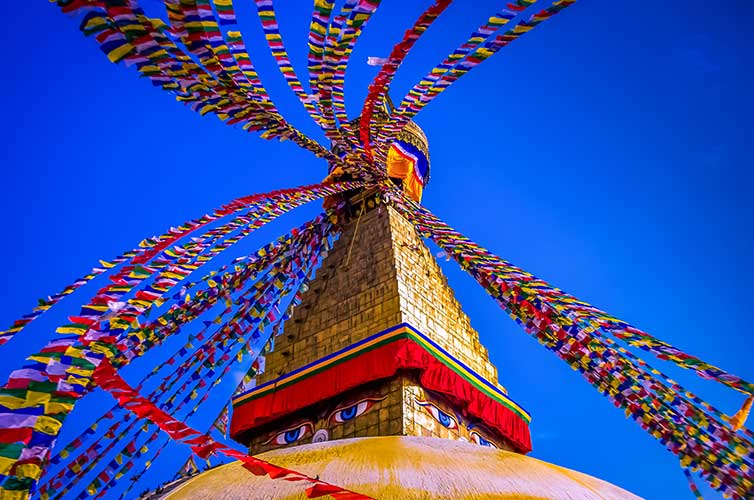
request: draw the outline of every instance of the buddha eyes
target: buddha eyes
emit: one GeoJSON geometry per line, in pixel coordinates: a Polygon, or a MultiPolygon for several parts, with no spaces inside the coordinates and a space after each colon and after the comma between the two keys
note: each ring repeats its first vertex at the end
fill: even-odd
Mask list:
{"type": "Polygon", "coordinates": [[[292,444],[300,440],[308,434],[312,432],[313,428],[311,423],[307,422],[276,434],[264,444],[271,444],[269,443],[280,445],[292,444]]]}
{"type": "MultiPolygon", "coordinates": [[[[374,404],[385,399],[385,397],[379,398],[367,398],[347,406],[340,406],[327,417],[326,422],[331,424],[338,423],[343,423],[352,420],[368,411],[374,404]]],[[[288,445],[298,442],[314,432],[315,428],[315,423],[311,421],[306,421],[288,429],[274,434],[263,444],[288,445]]]]}
{"type": "MultiPolygon", "coordinates": [[[[417,403],[426,409],[440,424],[449,429],[453,430],[459,428],[458,420],[453,416],[443,411],[431,402],[421,401],[417,401],[417,403]]],[[[478,445],[498,449],[497,445],[485,438],[475,430],[470,430],[473,425],[469,425],[467,429],[469,430],[469,436],[473,442],[478,445]]]]}
{"type": "Polygon", "coordinates": [[[458,429],[458,424],[455,418],[447,413],[444,412],[432,403],[428,402],[417,401],[417,403],[426,409],[440,424],[449,429],[458,429]]]}
{"type": "Polygon", "coordinates": [[[361,415],[371,408],[374,404],[382,399],[366,399],[349,406],[336,409],[330,416],[328,420],[331,422],[343,423],[353,419],[361,415]]]}
{"type": "Polygon", "coordinates": [[[475,431],[471,431],[470,436],[473,441],[474,442],[479,445],[488,447],[497,448],[497,446],[493,443],[483,437],[475,431]]]}

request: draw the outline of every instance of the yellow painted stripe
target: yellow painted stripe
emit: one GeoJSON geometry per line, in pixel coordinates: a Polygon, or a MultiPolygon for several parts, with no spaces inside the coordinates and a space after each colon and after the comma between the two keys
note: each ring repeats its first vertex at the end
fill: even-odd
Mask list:
{"type": "MultiPolygon", "coordinates": [[[[397,330],[371,340],[370,342],[360,345],[358,350],[350,350],[343,352],[338,355],[323,361],[312,364],[305,369],[290,376],[283,379],[287,382],[291,382],[304,377],[313,371],[318,370],[325,366],[333,364],[346,357],[353,355],[353,353],[367,348],[383,341],[387,339],[405,334],[408,329],[404,327],[397,330]]],[[[253,391],[242,396],[235,400],[234,404],[241,402],[252,397],[257,397],[268,392],[276,390],[276,384],[270,384],[257,391],[253,391]]]]}
{"type": "MultiPolygon", "coordinates": [[[[332,357],[313,364],[300,371],[282,379],[287,384],[291,384],[300,379],[304,378],[311,373],[337,363],[344,358],[352,356],[357,352],[365,350],[377,344],[393,338],[407,335],[421,345],[432,354],[465,378],[480,381],[475,387],[493,399],[503,402],[528,423],[532,420],[527,412],[513,401],[502,394],[493,390],[485,384],[483,379],[460,364],[446,353],[434,346],[408,326],[403,326],[384,335],[378,336],[363,344],[359,345],[357,349],[348,349],[332,357]]],[[[278,384],[269,384],[256,391],[250,392],[234,400],[232,404],[237,405],[251,398],[257,398],[277,390],[278,384]]]]}

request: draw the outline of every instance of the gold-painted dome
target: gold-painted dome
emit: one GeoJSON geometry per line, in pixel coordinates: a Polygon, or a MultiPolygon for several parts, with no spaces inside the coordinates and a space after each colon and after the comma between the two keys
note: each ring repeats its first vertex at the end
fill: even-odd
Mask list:
{"type": "MultiPolygon", "coordinates": [[[[467,442],[436,438],[401,436],[388,436],[339,440],[278,449],[258,455],[261,459],[379,499],[402,499],[409,500],[447,498],[457,499],[536,500],[554,499],[583,500],[636,500],[640,498],[614,485],[587,475],[519,454],[481,446],[467,442]]],[[[210,470],[191,478],[160,498],[172,500],[191,499],[271,499],[282,500],[305,499],[304,488],[301,484],[255,476],[241,466],[239,461],[210,470]]]]}

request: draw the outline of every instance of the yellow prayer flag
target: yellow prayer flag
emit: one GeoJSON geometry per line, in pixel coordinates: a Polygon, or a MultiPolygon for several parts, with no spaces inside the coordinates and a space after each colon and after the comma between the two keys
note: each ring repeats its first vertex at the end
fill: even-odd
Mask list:
{"type": "Polygon", "coordinates": [[[0,474],[4,475],[8,475],[9,471],[12,466],[16,461],[16,459],[9,458],[0,456],[0,474]]]}
{"type": "Polygon", "coordinates": [[[56,435],[59,431],[62,426],[61,422],[53,418],[42,415],[38,417],[34,427],[36,431],[37,430],[44,433],[52,435],[56,435]]]}
{"type": "Polygon", "coordinates": [[[28,490],[10,490],[0,487],[0,497],[4,500],[27,500],[28,496],[28,490]]]}
{"type": "Polygon", "coordinates": [[[18,477],[23,477],[27,478],[36,479],[40,477],[42,472],[40,467],[36,464],[32,463],[27,463],[16,466],[15,471],[15,475],[18,477]]]}
{"type": "Polygon", "coordinates": [[[64,403],[58,402],[49,402],[45,404],[45,414],[52,414],[65,413],[70,412],[73,408],[73,404],[64,403]]]}
{"type": "Polygon", "coordinates": [[[9,396],[4,396],[0,395],[0,404],[8,408],[13,409],[18,409],[27,406],[26,400],[21,398],[9,396]]]}
{"type": "MultiPolygon", "coordinates": [[[[79,367],[72,366],[65,371],[69,374],[79,375],[85,377],[90,377],[93,373],[93,369],[87,369],[79,367]]],[[[98,345],[93,343],[90,347],[94,348],[98,345]]]]}
{"type": "Polygon", "coordinates": [[[51,398],[51,394],[47,393],[32,391],[28,391],[25,399],[27,406],[35,406],[43,404],[48,402],[51,398]]]}
{"type": "Polygon", "coordinates": [[[73,334],[80,335],[86,332],[86,328],[74,326],[66,325],[62,326],[56,328],[56,333],[63,334],[73,334]]]}

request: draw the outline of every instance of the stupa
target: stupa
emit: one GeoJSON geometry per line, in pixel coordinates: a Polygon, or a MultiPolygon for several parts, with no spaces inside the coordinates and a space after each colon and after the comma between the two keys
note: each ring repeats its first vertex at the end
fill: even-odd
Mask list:
{"type": "MultiPolygon", "coordinates": [[[[526,499],[637,499],[635,495],[598,479],[526,456],[531,449],[528,412],[498,383],[498,374],[434,257],[410,223],[382,199],[378,190],[347,192],[343,231],[266,360],[266,365],[254,388],[233,398],[232,437],[265,460],[376,498],[405,499],[453,498],[526,499]]],[[[173,499],[282,499],[305,498],[300,485],[253,476],[238,463],[229,463],[183,481],[157,497],[173,499]]],[[[388,154],[389,176],[411,196],[419,197],[429,177],[428,142],[422,131],[414,123],[405,128],[388,154]]]]}

